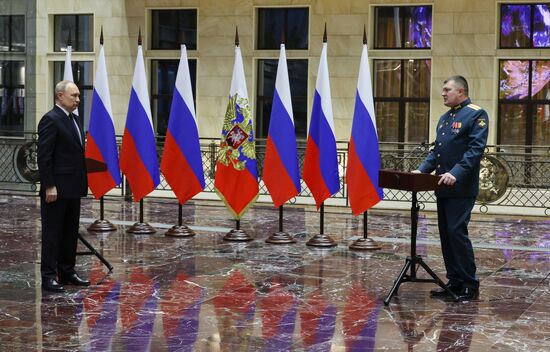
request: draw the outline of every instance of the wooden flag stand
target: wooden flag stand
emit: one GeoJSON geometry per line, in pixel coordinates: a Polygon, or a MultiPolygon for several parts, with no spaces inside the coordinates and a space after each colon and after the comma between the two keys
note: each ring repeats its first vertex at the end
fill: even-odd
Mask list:
{"type": "Polygon", "coordinates": [[[367,212],[366,210],[363,214],[363,238],[358,239],[352,243],[349,247],[349,249],[356,250],[377,250],[381,249],[381,246],[376,242],[370,238],[367,237],[367,212]]]}
{"type": "Polygon", "coordinates": [[[147,234],[152,234],[156,233],[156,231],[152,226],[147,223],[144,222],[143,215],[143,199],[140,200],[140,205],[139,222],[137,222],[127,229],[127,233],[142,235],[147,234]]]}
{"type": "Polygon", "coordinates": [[[279,208],[279,231],[269,236],[265,241],[266,242],[272,244],[287,244],[296,243],[297,241],[288,233],[283,231],[283,207],[282,204],[279,208]]]}
{"type": "Polygon", "coordinates": [[[195,232],[185,225],[183,225],[182,212],[182,205],[180,202],[178,205],[178,225],[175,225],[171,228],[165,233],[165,236],[176,237],[190,237],[195,236],[195,232]]]}
{"type": "Polygon", "coordinates": [[[338,245],[330,236],[324,234],[324,203],[322,203],[320,209],[320,233],[314,235],[311,239],[306,242],[306,245],[314,247],[333,247],[338,245]]]}
{"type": "Polygon", "coordinates": [[[236,219],[236,228],[228,232],[223,238],[223,240],[228,241],[240,242],[251,241],[254,239],[244,231],[240,229],[240,219],[236,219]]]}
{"type": "Polygon", "coordinates": [[[87,231],[92,232],[99,232],[97,233],[115,231],[117,230],[116,226],[107,220],[104,219],[104,197],[100,197],[100,219],[93,222],[87,229],[87,231]]]}

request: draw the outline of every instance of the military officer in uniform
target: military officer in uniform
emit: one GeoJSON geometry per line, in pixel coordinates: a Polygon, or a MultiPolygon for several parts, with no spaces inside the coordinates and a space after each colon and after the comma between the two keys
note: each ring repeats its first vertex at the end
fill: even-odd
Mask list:
{"type": "MultiPolygon", "coordinates": [[[[440,176],[439,184],[449,186],[436,190],[438,221],[442,251],[448,280],[447,287],[462,300],[470,300],[478,298],[479,281],[476,275],[476,268],[473,248],[468,235],[468,225],[475,200],[479,190],[479,179],[480,161],[488,138],[488,115],[482,108],[471,103],[468,94],[468,84],[463,76],[453,76],[444,81],[442,92],[444,104],[450,108],[438,121],[435,145],[426,158],[415,172],[430,173],[434,171],[440,176]]],[[[445,297],[449,295],[447,291],[438,287],[430,292],[432,297],[445,297]]]]}

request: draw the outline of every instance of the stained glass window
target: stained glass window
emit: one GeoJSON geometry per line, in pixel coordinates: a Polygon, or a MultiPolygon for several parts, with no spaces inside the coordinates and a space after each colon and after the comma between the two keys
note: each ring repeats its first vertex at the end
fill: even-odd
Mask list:
{"type": "Polygon", "coordinates": [[[432,32],[432,6],[385,6],[375,8],[375,43],[374,48],[379,49],[406,48],[431,48],[432,32]]]}
{"type": "Polygon", "coordinates": [[[545,48],[550,47],[550,3],[542,3],[540,4],[502,4],[500,15],[500,48],[545,48]]]}
{"type": "Polygon", "coordinates": [[[498,143],[506,145],[548,145],[550,140],[550,60],[500,60],[499,87],[499,96],[498,143]]]}

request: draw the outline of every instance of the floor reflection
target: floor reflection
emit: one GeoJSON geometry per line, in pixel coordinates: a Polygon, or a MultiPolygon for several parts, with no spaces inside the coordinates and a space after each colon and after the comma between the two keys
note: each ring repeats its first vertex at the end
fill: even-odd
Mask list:
{"type": "MultiPolygon", "coordinates": [[[[318,230],[319,214],[309,208],[285,207],[285,230],[297,235],[298,243],[293,245],[269,245],[263,241],[278,228],[278,212],[262,204],[252,208],[240,225],[256,239],[246,243],[227,243],[221,237],[235,225],[224,207],[204,203],[191,203],[184,207],[184,221],[195,229],[197,236],[190,238],[176,238],[163,236],[178,211],[171,201],[146,201],[146,220],[163,227],[157,234],[149,236],[128,235],[124,229],[137,219],[136,204],[115,200],[106,201],[106,216],[118,225],[118,231],[104,235],[85,234],[85,238],[97,248],[114,267],[112,274],[93,256],[78,257],[78,271],[88,275],[94,285],[87,288],[68,287],[67,293],[53,294],[41,292],[39,277],[39,211],[37,199],[28,197],[3,196],[9,200],[0,204],[0,220],[0,236],[0,350],[5,351],[278,351],[545,351],[550,337],[550,283],[550,245],[547,219],[474,216],[471,225],[481,284],[480,300],[475,302],[455,303],[428,297],[433,284],[404,283],[387,308],[382,304],[409,252],[409,213],[369,212],[369,230],[382,244],[382,250],[364,253],[350,252],[347,247],[360,234],[360,220],[339,209],[329,209],[325,214],[326,231],[340,244],[336,248],[321,250],[305,247],[305,241],[318,230]]],[[[438,242],[437,223],[434,214],[422,214],[419,225],[419,252],[441,277],[444,270],[438,242]]],[[[87,199],[83,203],[83,226],[98,217],[98,203],[87,199]]]]}

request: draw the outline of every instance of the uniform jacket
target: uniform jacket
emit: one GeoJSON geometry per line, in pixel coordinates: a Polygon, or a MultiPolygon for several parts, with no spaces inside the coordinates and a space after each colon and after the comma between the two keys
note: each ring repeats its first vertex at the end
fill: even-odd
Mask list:
{"type": "Polygon", "coordinates": [[[435,170],[436,175],[440,175],[449,172],[456,178],[456,184],[452,187],[444,187],[435,192],[437,197],[476,197],[479,191],[479,180],[480,160],[482,156],[487,142],[488,132],[488,115],[484,110],[467,99],[459,105],[452,108],[440,118],[438,124],[435,145],[419,168],[420,172],[429,173],[435,170]]]}
{"type": "MultiPolygon", "coordinates": [[[[52,110],[45,114],[40,121],[38,127],[38,148],[37,159],[41,184],[39,193],[43,196],[47,187],[56,186],[57,192],[59,198],[77,198],[86,196],[87,192],[87,177],[84,153],[84,147],[79,138],[74,124],[60,107],[55,106],[52,110]]],[[[84,141],[83,129],[83,125],[79,116],[74,116],[79,126],[82,141],[84,141]]]]}

